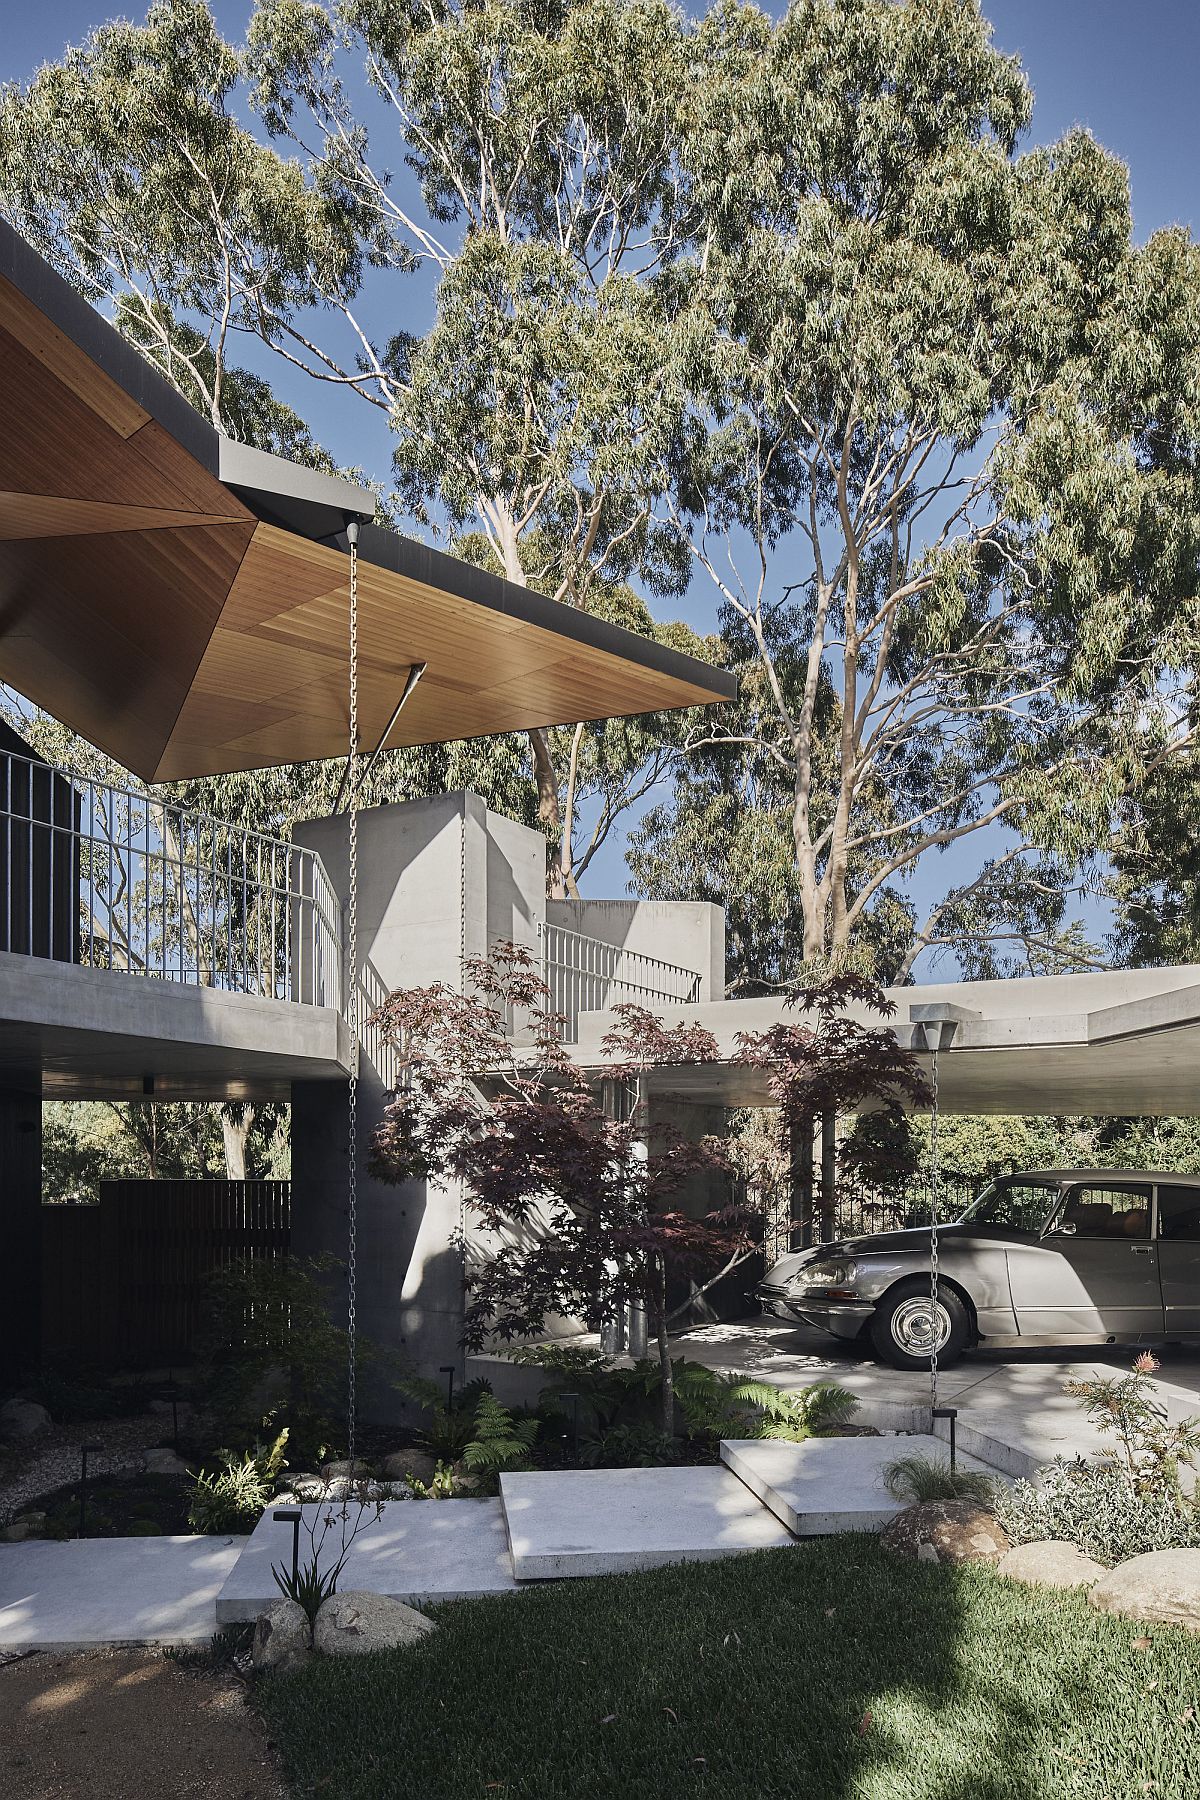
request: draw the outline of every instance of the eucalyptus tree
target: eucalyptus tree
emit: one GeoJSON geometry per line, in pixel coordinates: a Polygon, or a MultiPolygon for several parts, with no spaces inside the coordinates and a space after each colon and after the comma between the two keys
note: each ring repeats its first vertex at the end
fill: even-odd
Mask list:
{"type": "Polygon", "coordinates": [[[1087,962],[1093,953],[1062,925],[1064,891],[1103,872],[1094,863],[1137,811],[1148,779],[1188,756],[1195,741],[1199,264],[1186,234],[1170,231],[1133,246],[1126,169],[1078,129],[1050,148],[1017,154],[1032,98],[1016,60],[999,54],[973,0],[798,0],[777,25],[752,6],[725,4],[700,29],[709,74],[705,105],[692,109],[685,159],[707,246],[698,278],[714,322],[706,383],[679,454],[673,514],[746,671],[741,706],[698,734],[672,804],[649,821],[635,866],[669,893],[673,833],[690,845],[694,866],[748,868],[758,854],[750,814],[764,799],[781,835],[761,880],[777,930],[796,924],[793,964],[865,956],[883,976],[904,977],[923,947],[954,946],[977,973],[1005,966],[1004,939],[1035,966],[1087,962]],[[955,845],[957,870],[922,917],[905,885],[916,869],[955,845]]]}
{"type": "MultiPolygon", "coordinates": [[[[693,210],[678,158],[679,128],[694,75],[690,31],[665,0],[551,0],[531,6],[503,0],[413,8],[381,0],[344,0],[333,8],[301,0],[258,0],[248,39],[253,101],[271,133],[303,151],[314,190],[337,197],[382,262],[425,270],[435,284],[434,321],[422,337],[402,328],[377,343],[355,319],[355,359],[335,363],[326,347],[278,336],[275,346],[321,381],[350,387],[387,412],[396,433],[395,480],[411,513],[454,534],[479,536],[504,576],[574,605],[605,611],[633,576],[649,594],[676,594],[688,572],[675,534],[656,512],[667,450],[682,420],[694,323],[674,273],[689,244],[693,210]],[[351,75],[361,65],[374,90],[380,124],[368,130],[351,75]],[[399,159],[408,173],[394,182],[387,168],[399,159]]],[[[596,804],[599,837],[657,770],[655,737],[644,724],[617,741],[605,727],[528,734],[539,818],[551,841],[550,892],[569,893],[596,842],[574,845],[583,777],[596,804]],[[625,772],[612,782],[614,756],[625,772]]],[[[625,599],[626,621],[653,632],[648,612],[625,599]]]]}

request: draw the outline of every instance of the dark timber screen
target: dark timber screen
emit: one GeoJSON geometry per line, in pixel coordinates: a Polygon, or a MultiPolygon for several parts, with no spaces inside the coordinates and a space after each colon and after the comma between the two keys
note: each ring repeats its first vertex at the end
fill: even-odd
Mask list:
{"type": "Polygon", "coordinates": [[[195,1353],[201,1324],[203,1279],[214,1270],[247,1258],[273,1258],[287,1255],[290,1229],[290,1184],[286,1181],[144,1181],[101,1182],[99,1206],[43,1206],[43,1353],[49,1355],[74,1354],[107,1366],[137,1369],[184,1363],[195,1353]]]}

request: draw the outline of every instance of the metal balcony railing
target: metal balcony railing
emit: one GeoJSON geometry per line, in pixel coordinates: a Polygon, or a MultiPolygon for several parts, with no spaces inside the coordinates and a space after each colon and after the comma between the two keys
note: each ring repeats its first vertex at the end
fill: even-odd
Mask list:
{"type": "Polygon", "coordinates": [[[335,1008],[340,1005],[341,961],[340,911],[323,866],[315,853],[129,788],[114,787],[16,754],[0,753],[0,951],[132,973],[162,980],[335,1008]]]}
{"type": "Polygon", "coordinates": [[[598,940],[560,926],[539,922],[538,930],[542,945],[544,977],[549,992],[551,1009],[567,1018],[567,1041],[575,1040],[580,1012],[603,1011],[624,1002],[651,1007],[664,1003],[694,1004],[700,998],[701,974],[655,957],[598,940]]]}

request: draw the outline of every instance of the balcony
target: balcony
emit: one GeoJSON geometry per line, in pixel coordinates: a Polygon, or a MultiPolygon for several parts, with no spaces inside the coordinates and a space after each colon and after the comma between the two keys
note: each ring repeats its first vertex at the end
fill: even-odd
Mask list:
{"type": "Polygon", "coordinates": [[[670,1004],[694,1005],[702,997],[703,979],[701,973],[645,952],[596,938],[554,923],[538,921],[545,984],[549,990],[551,1009],[565,1018],[564,1041],[577,1042],[580,1013],[604,1012],[622,1004],[637,1004],[653,1011],[670,1004]]]}
{"type": "Polygon", "coordinates": [[[59,771],[31,757],[3,751],[0,755],[0,952],[149,977],[164,982],[336,1010],[340,1004],[341,943],[340,910],[319,857],[313,852],[134,790],[59,771]]]}

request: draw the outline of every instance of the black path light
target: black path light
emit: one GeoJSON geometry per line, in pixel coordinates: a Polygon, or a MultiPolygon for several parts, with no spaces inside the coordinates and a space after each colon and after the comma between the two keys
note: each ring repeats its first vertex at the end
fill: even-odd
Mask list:
{"type": "Polygon", "coordinates": [[[910,1010],[913,1027],[912,1043],[914,1049],[923,1049],[930,1057],[932,1099],[930,1117],[930,1224],[929,1229],[930,1299],[929,1336],[931,1434],[938,1419],[945,1419],[949,1426],[950,1469],[956,1468],[956,1408],[940,1406],[938,1388],[938,1353],[942,1311],[939,1294],[940,1120],[939,1055],[950,1048],[961,1020],[967,1016],[962,1009],[948,1003],[914,1005],[910,1010]]]}
{"type": "Polygon", "coordinates": [[[81,1469],[79,1503],[78,1537],[82,1539],[85,1535],[88,1470],[88,1456],[103,1453],[104,1445],[97,1443],[86,1443],[81,1446],[81,1469]]]}
{"type": "Polygon", "coordinates": [[[273,1512],[273,1521],[279,1523],[290,1523],[292,1527],[292,1570],[293,1598],[298,1584],[299,1538],[300,1527],[302,1520],[302,1511],[299,1506],[282,1508],[273,1512]]]}

